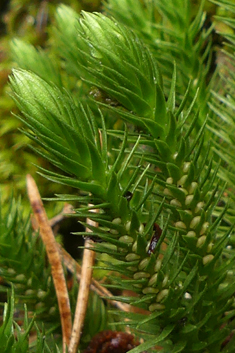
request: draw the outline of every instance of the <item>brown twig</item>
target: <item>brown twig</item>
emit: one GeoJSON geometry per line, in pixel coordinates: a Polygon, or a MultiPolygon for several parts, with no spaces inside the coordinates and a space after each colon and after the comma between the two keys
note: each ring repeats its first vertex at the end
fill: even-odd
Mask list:
{"type": "MultiPolygon", "coordinates": [[[[71,338],[69,346],[69,353],[76,353],[78,348],[79,343],[84,321],[88,303],[90,284],[91,286],[92,273],[92,269],[94,262],[95,256],[95,252],[91,250],[94,242],[90,239],[86,239],[85,244],[81,273],[81,276],[79,289],[73,325],[71,338]]],[[[87,223],[97,227],[97,223],[87,218],[87,223]]],[[[88,227],[85,231],[91,231],[88,227]]]]}
{"type": "Polygon", "coordinates": [[[43,242],[45,246],[49,262],[51,266],[51,271],[56,293],[57,297],[60,314],[62,330],[63,342],[63,352],[65,353],[70,340],[72,327],[71,313],[68,293],[63,269],[59,252],[56,241],[48,220],[37,186],[31,175],[27,175],[27,186],[28,194],[31,205],[36,221],[38,225],[43,242]]]}
{"type": "Polygon", "coordinates": [[[53,227],[59,223],[66,218],[66,215],[73,214],[76,212],[73,210],[73,206],[71,204],[65,203],[63,209],[60,213],[49,220],[49,223],[51,227],[53,227]]]}

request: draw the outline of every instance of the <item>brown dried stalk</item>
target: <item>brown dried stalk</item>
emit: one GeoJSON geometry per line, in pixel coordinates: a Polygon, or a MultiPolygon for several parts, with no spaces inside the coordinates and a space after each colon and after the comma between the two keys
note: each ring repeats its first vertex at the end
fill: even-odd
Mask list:
{"type": "Polygon", "coordinates": [[[45,246],[49,262],[51,266],[51,271],[55,289],[57,297],[60,314],[62,330],[63,344],[63,353],[65,353],[70,340],[72,327],[72,323],[70,306],[68,293],[62,265],[60,255],[54,235],[50,226],[37,186],[34,180],[31,175],[27,175],[27,186],[28,194],[32,209],[37,223],[39,227],[41,237],[45,246]]]}
{"type": "MultiPolygon", "coordinates": [[[[88,303],[90,284],[91,284],[92,274],[93,270],[92,267],[94,263],[95,256],[95,252],[91,250],[94,242],[90,239],[86,239],[85,244],[81,273],[80,285],[78,294],[76,307],[75,314],[72,331],[71,340],[69,346],[69,353],[76,353],[77,351],[81,335],[85,317],[88,303]]],[[[97,223],[87,218],[87,223],[97,227],[97,223]]],[[[88,227],[85,231],[91,231],[88,227]]]]}
{"type": "Polygon", "coordinates": [[[59,223],[63,220],[65,219],[65,215],[73,214],[76,212],[73,210],[73,206],[71,204],[65,203],[63,209],[60,213],[49,220],[49,223],[51,227],[53,227],[59,223]]]}

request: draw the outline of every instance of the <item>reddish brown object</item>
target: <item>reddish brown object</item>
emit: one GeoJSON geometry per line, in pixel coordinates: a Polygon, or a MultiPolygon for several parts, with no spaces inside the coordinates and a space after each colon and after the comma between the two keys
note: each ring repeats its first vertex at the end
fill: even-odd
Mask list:
{"type": "Polygon", "coordinates": [[[107,331],[103,331],[94,336],[86,350],[82,352],[85,353],[125,353],[132,349],[133,348],[139,345],[139,341],[135,341],[135,340],[134,336],[128,333],[116,331],[112,331],[108,330],[107,331]]]}

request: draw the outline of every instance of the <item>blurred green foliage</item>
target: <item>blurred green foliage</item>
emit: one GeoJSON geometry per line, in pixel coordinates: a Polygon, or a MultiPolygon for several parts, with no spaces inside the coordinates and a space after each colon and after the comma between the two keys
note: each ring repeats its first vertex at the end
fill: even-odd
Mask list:
{"type": "MultiPolygon", "coordinates": [[[[46,167],[47,163],[29,148],[29,139],[18,131],[22,125],[14,116],[17,112],[13,102],[9,94],[9,89],[7,85],[8,77],[12,68],[17,67],[11,54],[10,43],[13,38],[18,38],[22,39],[27,43],[44,48],[46,52],[53,46],[50,35],[51,29],[55,21],[54,16],[56,6],[62,1],[56,0],[51,1],[43,0],[32,1],[30,0],[10,0],[1,2],[0,15],[0,188],[2,191],[2,198],[3,202],[7,202],[13,190],[15,196],[21,194],[24,205],[27,213],[28,207],[28,202],[25,198],[25,177],[28,172],[34,175],[37,181],[41,186],[40,189],[43,196],[49,197],[53,196],[55,192],[60,192],[61,186],[49,182],[41,179],[36,173],[36,165],[40,164],[46,167]]],[[[87,11],[99,11],[101,7],[101,0],[65,0],[64,3],[71,6],[78,13],[83,9],[87,11]]],[[[59,206],[50,206],[49,213],[51,216],[57,212],[59,206]]]]}

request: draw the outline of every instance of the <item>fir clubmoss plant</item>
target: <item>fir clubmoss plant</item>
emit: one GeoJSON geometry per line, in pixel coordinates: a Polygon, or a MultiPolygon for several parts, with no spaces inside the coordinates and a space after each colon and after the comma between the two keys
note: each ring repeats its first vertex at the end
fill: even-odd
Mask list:
{"type": "MultiPolygon", "coordinates": [[[[14,308],[15,304],[14,302],[15,298],[13,289],[9,296],[8,303],[5,304],[4,309],[4,316],[3,323],[0,329],[1,349],[2,353],[20,352],[25,353],[29,352],[29,334],[34,324],[34,318],[29,323],[27,309],[25,306],[25,311],[24,322],[22,326],[19,326],[14,320],[14,308]]],[[[40,353],[60,353],[58,348],[55,344],[51,345],[54,347],[49,348],[45,341],[45,339],[40,331],[36,325],[35,326],[37,333],[37,347],[35,352],[40,353]]]]}
{"type": "MultiPolygon", "coordinates": [[[[219,123],[213,118],[215,114],[234,129],[232,97],[224,98],[223,83],[215,71],[211,73],[212,26],[206,31],[204,23],[206,15],[203,11],[204,1],[201,1],[197,13],[191,12],[190,1],[146,1],[141,2],[108,0],[105,4],[107,14],[83,12],[79,15],[61,4],[56,14],[57,24],[53,34],[62,65],[67,75],[56,76],[49,70],[50,80],[45,74],[50,62],[41,52],[37,53],[20,42],[15,42],[14,51],[22,67],[23,52],[31,51],[38,59],[28,62],[27,69],[14,69],[10,79],[12,96],[21,112],[19,118],[25,125],[24,133],[38,145],[36,152],[55,166],[58,172],[39,167],[40,174],[52,182],[74,187],[74,195],[56,195],[55,200],[76,202],[75,210],[77,218],[89,230],[77,234],[90,237],[95,241],[94,249],[99,255],[98,269],[111,272],[107,286],[119,292],[112,298],[135,306],[143,311],[113,313],[109,318],[125,326],[128,318],[128,325],[144,343],[129,352],[136,353],[145,351],[162,352],[233,352],[233,338],[226,342],[234,327],[234,250],[229,242],[233,232],[233,203],[229,204],[225,197],[228,191],[225,181],[230,180],[229,189],[233,188],[233,179],[229,177],[234,167],[233,158],[225,146],[233,145],[233,138],[223,131],[217,133],[218,141],[214,133],[219,123]],[[37,67],[42,67],[45,72],[39,73],[37,67]],[[97,226],[91,225],[87,218],[95,222],[97,226]],[[214,90],[211,95],[211,85],[216,83],[214,90]],[[124,289],[130,291],[128,296],[123,294],[124,289]]],[[[232,36],[229,50],[234,52],[234,41],[232,36]]],[[[234,5],[226,1],[229,10],[234,11],[234,5]]],[[[229,90],[233,93],[234,83],[231,79],[229,90]]],[[[222,18],[225,22],[233,25],[233,20],[222,18]]],[[[230,60],[234,65],[234,57],[229,53],[230,60]]]]}

